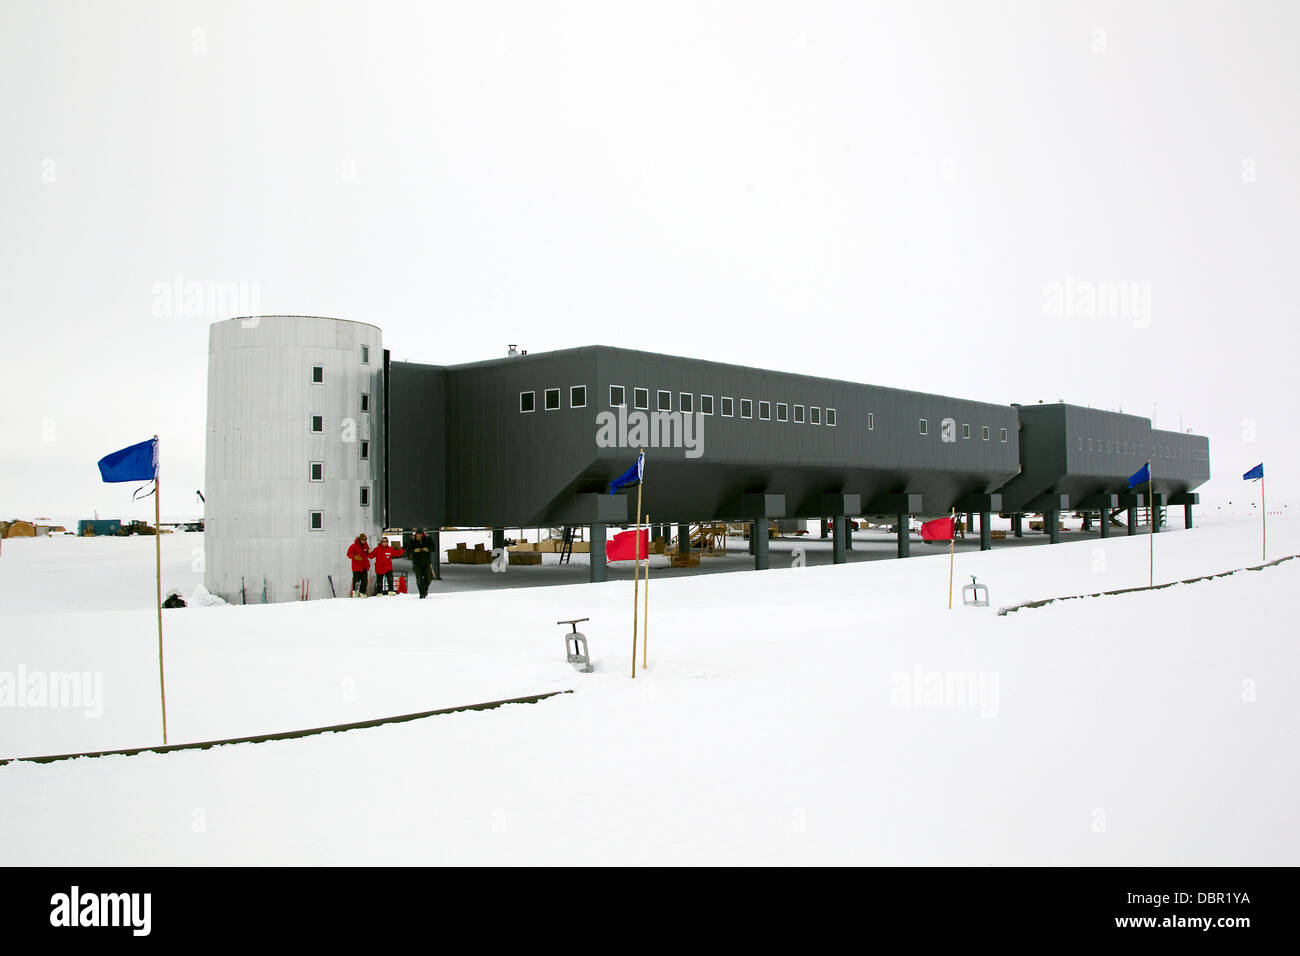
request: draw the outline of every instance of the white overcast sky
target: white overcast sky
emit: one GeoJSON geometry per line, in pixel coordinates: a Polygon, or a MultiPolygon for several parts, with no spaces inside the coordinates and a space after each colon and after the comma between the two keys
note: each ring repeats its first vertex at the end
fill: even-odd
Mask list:
{"type": "Polygon", "coordinates": [[[1300,4],[1276,2],[859,3],[259,2],[0,0],[0,383],[0,517],[152,515],[128,504],[130,486],[99,483],[96,459],[157,432],[163,441],[164,515],[197,517],[203,477],[207,324],[229,316],[159,308],[160,282],[247,283],[262,313],[319,314],[376,323],[396,359],[451,364],[501,355],[510,342],[535,352],[598,342],[1008,403],[1062,400],[1150,415],[1210,435],[1213,479],[1204,498],[1254,499],[1240,473],[1265,460],[1271,503],[1300,492],[1294,417],[1300,364],[1296,279],[1300,257],[1300,4]],[[1149,316],[1049,315],[1049,290],[1068,281],[1149,291],[1149,316]]]}

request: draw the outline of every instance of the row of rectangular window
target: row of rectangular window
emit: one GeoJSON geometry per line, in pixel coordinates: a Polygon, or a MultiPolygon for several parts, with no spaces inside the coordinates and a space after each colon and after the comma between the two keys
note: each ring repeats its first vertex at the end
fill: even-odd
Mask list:
{"type": "MultiPolygon", "coordinates": [[[[561,391],[558,387],[543,390],[543,408],[548,411],[561,409],[561,391]]],[[[570,408],[586,408],[586,386],[570,386],[570,408]]],[[[520,391],[520,413],[530,413],[537,409],[535,391],[520,391]]],[[[735,417],[736,403],[733,397],[720,395],[718,404],[721,417],[735,417]]],[[[627,405],[624,386],[610,386],[610,403],[613,408],[627,405]]],[[[639,410],[649,410],[649,389],[634,388],[634,407],[639,410]]],[[[694,393],[679,393],[679,410],[687,415],[695,412],[694,393]]],[[[657,394],[657,411],[672,412],[671,391],[659,390],[657,394]]],[[[699,412],[703,415],[715,415],[714,396],[701,394],[699,412]]],[[[739,401],[740,418],[749,419],[753,417],[753,399],[743,398],[739,401]]],[[[808,422],[819,425],[823,422],[822,407],[813,406],[808,409],[808,422]]],[[[771,402],[759,401],[759,420],[771,420],[771,402]]],[[[837,425],[837,414],[835,408],[825,408],[825,425],[832,426],[837,425]]],[[[789,413],[788,403],[777,403],[777,421],[787,421],[789,413]]],[[[805,420],[805,407],[799,403],[794,406],[795,421],[802,424],[805,420]]]]}
{"type": "MultiPolygon", "coordinates": [[[[1103,453],[1144,454],[1144,444],[1107,440],[1095,439],[1095,450],[1103,453]]],[[[1189,460],[1206,460],[1209,454],[1199,449],[1195,450],[1195,454],[1189,454],[1189,449],[1157,445],[1155,449],[1156,457],[1189,460]]],[[[1087,438],[1087,451],[1094,451],[1094,438],[1087,438]]],[[[1084,437],[1078,437],[1078,450],[1084,450],[1084,437]]]]}
{"type": "MultiPolygon", "coordinates": [[[[728,396],[718,396],[717,409],[722,417],[734,417],[736,412],[735,398],[728,396]]],[[[693,414],[695,410],[694,393],[682,392],[678,394],[678,408],[682,413],[693,414]]],[[[656,397],[657,411],[672,412],[672,393],[668,390],[658,390],[656,397]]],[[[699,414],[704,415],[715,415],[714,395],[699,394],[699,414]]],[[[614,407],[624,406],[626,402],[624,386],[611,385],[610,390],[610,405],[614,407]]],[[[634,391],[634,407],[639,410],[648,410],[649,389],[636,387],[634,391]]],[[[753,399],[743,398],[739,400],[739,416],[743,419],[753,418],[753,399]]],[[[772,402],[761,399],[758,403],[758,418],[765,421],[771,419],[772,402]]],[[[808,423],[821,425],[823,420],[821,406],[810,406],[808,410],[808,423]]],[[[777,421],[788,421],[790,408],[789,403],[780,402],[776,405],[777,421]]],[[[832,427],[838,423],[836,409],[827,407],[825,411],[825,424],[832,427]]],[[[794,404],[794,422],[805,423],[805,405],[794,404]]]]}
{"type": "MultiPolygon", "coordinates": [[[[789,422],[792,410],[794,423],[823,424],[823,409],[819,406],[808,406],[778,402],[776,406],[776,421],[789,422]]],[[[560,409],[561,392],[560,388],[544,389],[544,407],[547,411],[560,409]]],[[[586,386],[572,386],[570,390],[570,408],[586,407],[586,386]]],[[[649,410],[649,389],[634,387],[633,405],[636,410],[649,410]]],[[[694,393],[680,392],[678,396],[678,410],[691,415],[695,412],[694,393]]],[[[610,385],[610,406],[621,407],[626,405],[625,386],[610,385]]],[[[735,417],[735,400],[729,396],[719,396],[718,409],[722,417],[735,417]]],[[[535,391],[522,391],[520,395],[520,411],[526,413],[536,411],[535,391]]],[[[657,411],[672,412],[672,393],[668,390],[657,390],[657,411]]],[[[715,415],[714,396],[702,393],[699,397],[699,414],[704,415],[715,415]]],[[[772,419],[772,402],[761,399],[758,403],[758,419],[765,421],[772,419]]],[[[740,401],[740,418],[747,419],[753,418],[753,400],[743,397],[740,401]]],[[[824,411],[824,424],[833,427],[837,425],[837,409],[826,407],[824,411]]],[[[867,412],[867,430],[874,430],[874,413],[867,412]]],[[[962,424],[962,438],[971,438],[970,424],[962,424]]],[[[920,435],[928,434],[927,419],[920,419],[920,435]]],[[[1000,427],[1000,442],[1008,442],[1008,429],[1000,427]]],[[[991,436],[989,426],[982,426],[982,439],[988,441],[991,436]]]]}
{"type": "MultiPolygon", "coordinates": [[[[561,388],[548,388],[543,391],[543,408],[548,411],[561,409],[561,388]]],[[[586,407],[586,386],[579,385],[570,387],[570,408],[581,408],[586,407]]],[[[534,391],[522,391],[520,395],[520,413],[532,412],[536,410],[536,399],[534,391]]]]}
{"type": "MultiPolygon", "coordinates": [[[[924,418],[919,418],[919,435],[924,436],[928,435],[928,420],[924,418]]],[[[962,439],[971,439],[971,429],[969,424],[962,424],[962,439]]],[[[991,431],[990,426],[982,426],[982,440],[987,441],[991,440],[991,431]]],[[[1000,441],[1004,443],[1008,441],[1008,429],[1003,426],[1000,430],[1000,441]]],[[[874,428],[874,416],[868,412],[868,429],[874,428]]]]}
{"type": "Polygon", "coordinates": [[[1077,442],[1077,449],[1081,451],[1085,450],[1085,440],[1087,452],[1095,451],[1105,453],[1128,454],[1143,454],[1145,445],[1137,443],[1122,442],[1117,440],[1105,440],[1089,438],[1078,437],[1077,442]]]}

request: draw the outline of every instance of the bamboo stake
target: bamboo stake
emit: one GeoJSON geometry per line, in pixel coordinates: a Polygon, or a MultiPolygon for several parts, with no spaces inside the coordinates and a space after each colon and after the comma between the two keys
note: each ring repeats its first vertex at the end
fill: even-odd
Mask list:
{"type": "MultiPolygon", "coordinates": [[[[649,541],[647,540],[645,563],[645,584],[643,618],[642,651],[643,655],[642,664],[643,670],[648,669],[648,584],[650,563],[649,558],[649,541]]],[[[645,518],[647,527],[652,524],[648,513],[645,518]]],[[[647,539],[651,536],[647,531],[647,539]]]]}
{"type": "Polygon", "coordinates": [[[163,737],[163,744],[167,744],[164,671],[161,591],[161,565],[160,550],[161,546],[160,511],[160,466],[158,462],[158,436],[154,435],[155,473],[155,533],[156,555],[156,599],[159,646],[159,666],[163,737]]]}
{"type": "Polygon", "coordinates": [[[948,598],[948,609],[952,610],[953,578],[953,572],[955,545],[956,530],[955,519],[955,506],[952,510],[951,515],[953,522],[952,536],[950,542],[950,574],[948,598]]]}
{"type": "MultiPolygon", "coordinates": [[[[640,564],[639,560],[634,560],[634,607],[632,658],[632,679],[636,677],[636,654],[638,634],[638,620],[639,570],[640,564]]],[[[642,491],[641,482],[638,482],[637,519],[636,536],[634,546],[634,559],[639,551],[640,545],[642,491]]]]}
{"type": "Polygon", "coordinates": [[[1149,586],[1153,587],[1153,570],[1154,552],[1153,547],[1155,526],[1157,517],[1153,494],[1153,476],[1150,462],[1148,462],[1148,499],[1149,521],[1149,586]]]}
{"type": "Polygon", "coordinates": [[[1264,480],[1262,473],[1260,478],[1261,490],[1261,507],[1262,529],[1262,560],[1266,560],[1266,510],[1264,480]]]}

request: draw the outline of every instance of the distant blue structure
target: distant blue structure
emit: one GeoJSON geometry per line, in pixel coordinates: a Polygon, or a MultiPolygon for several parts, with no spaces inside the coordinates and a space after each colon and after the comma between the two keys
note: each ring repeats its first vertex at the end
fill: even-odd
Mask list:
{"type": "Polygon", "coordinates": [[[77,532],[78,536],[94,535],[92,536],[117,535],[121,533],[121,519],[84,519],[78,521],[78,527],[77,532]]]}

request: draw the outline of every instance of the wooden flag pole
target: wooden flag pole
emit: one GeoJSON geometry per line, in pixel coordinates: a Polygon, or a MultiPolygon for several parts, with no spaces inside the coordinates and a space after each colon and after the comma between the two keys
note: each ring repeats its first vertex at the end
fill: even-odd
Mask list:
{"type": "Polygon", "coordinates": [[[640,560],[636,559],[640,548],[641,515],[642,495],[642,484],[638,480],[637,519],[636,536],[634,546],[634,610],[632,656],[632,679],[636,677],[636,654],[638,634],[638,618],[639,576],[640,560]]]}
{"type": "Polygon", "coordinates": [[[953,566],[955,547],[956,528],[955,521],[955,507],[953,507],[951,515],[953,522],[952,533],[952,537],[950,541],[950,573],[948,599],[948,609],[952,610],[953,576],[953,566]]]}
{"type": "MultiPolygon", "coordinates": [[[[643,656],[642,663],[643,670],[648,669],[648,600],[649,558],[649,540],[650,534],[647,530],[647,543],[645,559],[645,582],[643,615],[642,652],[643,656]]],[[[648,513],[645,517],[647,528],[652,524],[648,513]]]]}
{"type": "Polygon", "coordinates": [[[1153,588],[1153,569],[1154,553],[1153,548],[1154,534],[1157,516],[1153,493],[1153,476],[1150,462],[1148,462],[1148,489],[1149,525],[1149,586],[1153,588]]]}
{"type": "Polygon", "coordinates": [[[165,688],[163,658],[163,645],[161,587],[161,565],[160,550],[161,546],[160,511],[160,468],[158,462],[158,436],[154,435],[155,473],[155,533],[156,555],[156,598],[159,650],[160,691],[162,712],[163,744],[167,745],[167,734],[165,700],[165,688]]]}
{"type": "Polygon", "coordinates": [[[1260,477],[1261,489],[1261,507],[1262,529],[1262,561],[1266,561],[1266,510],[1264,480],[1262,472],[1260,477]]]}

